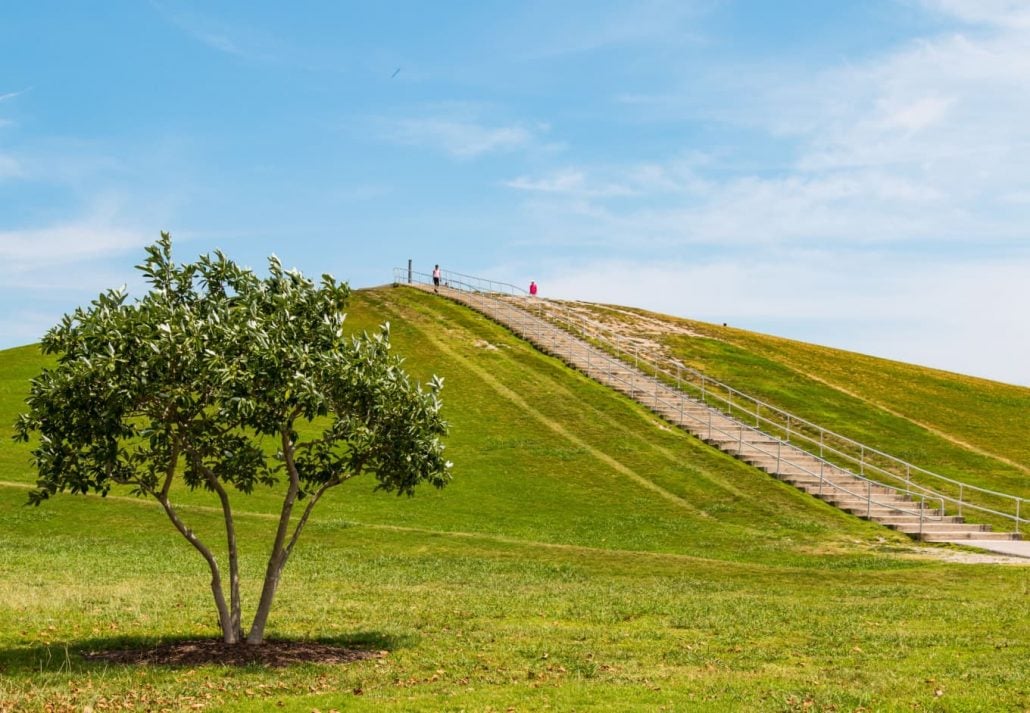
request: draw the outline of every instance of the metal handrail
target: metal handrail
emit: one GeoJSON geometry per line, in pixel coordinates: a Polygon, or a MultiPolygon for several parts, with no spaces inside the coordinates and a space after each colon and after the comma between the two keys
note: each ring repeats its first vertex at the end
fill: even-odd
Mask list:
{"type": "MultiPolygon", "coordinates": [[[[630,353],[622,349],[617,335],[613,343],[595,327],[591,329],[561,304],[551,300],[534,297],[529,306],[537,308],[537,318],[559,324],[567,331],[580,334],[611,352],[624,364],[631,362],[639,368],[641,361],[653,374],[653,379],[658,385],[660,376],[675,384],[677,393],[685,393],[685,387],[699,388],[702,397],[696,402],[710,408],[709,399],[726,405],[725,415],[732,418],[734,409],[742,411],[741,404],[733,401],[734,396],[752,406],[754,410],[744,411],[756,421],[755,432],[771,435],[756,428],[764,423],[778,430],[785,429],[787,437],[784,443],[836,468],[840,466],[825,459],[826,452],[858,466],[860,473],[848,472],[853,476],[877,485],[914,496],[941,501],[940,513],[944,515],[944,501],[956,505],[960,516],[964,507],[1013,520],[1018,534],[1021,524],[1029,521],[1022,516],[1027,499],[962,482],[920,467],[843,435],[834,432],[751,396],[680,363],[675,374],[636,352],[630,353]],[[1014,502],[1014,514],[966,500],[967,490],[1014,502]],[[957,498],[919,483],[910,482],[913,472],[957,486],[960,490],[957,498]],[[868,460],[867,455],[879,457],[905,468],[905,476],[891,472],[868,460]],[[860,455],[856,456],[826,443],[828,438],[856,447],[860,455]],[[884,483],[865,477],[867,468],[890,480],[903,481],[905,485],[884,483]],[[819,446],[819,453],[791,444],[791,436],[819,446]],[[700,388],[682,379],[684,375],[700,380],[700,388]],[[802,426],[818,432],[818,441],[803,431],[802,426]],[[769,418],[770,413],[786,419],[786,425],[769,418]],[[726,391],[724,398],[719,391],[726,391]]],[[[486,293],[518,298],[528,298],[526,290],[509,283],[471,276],[451,271],[441,271],[443,284],[467,294],[486,293]]],[[[411,281],[417,275],[419,284],[432,284],[428,274],[395,267],[394,280],[398,283],[411,281]]]]}
{"type": "MultiPolygon", "coordinates": [[[[782,457],[783,447],[803,453],[800,449],[794,448],[781,439],[777,439],[777,476],[781,472],[783,464],[791,465],[801,471],[819,479],[821,492],[823,488],[829,488],[852,496],[857,499],[866,501],[867,515],[874,505],[899,513],[919,518],[919,535],[923,534],[923,524],[927,519],[938,520],[942,518],[944,512],[943,501],[936,511],[940,515],[934,516],[926,506],[927,495],[900,488],[888,487],[866,478],[849,473],[822,459],[817,459],[820,463],[820,473],[807,469],[803,464],[782,457]],[[904,494],[919,498],[920,502],[917,510],[901,507],[896,504],[873,498],[872,486],[897,494],[900,490],[904,494]],[[827,465],[834,469],[866,484],[865,493],[850,489],[825,477],[825,469],[827,465]]],[[[542,336],[540,330],[527,330],[525,321],[519,317],[526,314],[523,310],[516,309],[495,300],[483,299],[508,310],[504,320],[508,327],[525,336],[542,336]]],[[[704,424],[690,413],[684,414],[682,405],[685,400],[698,403],[679,390],[675,390],[655,380],[655,408],[659,401],[657,394],[659,389],[667,393],[675,393],[676,403],[662,402],[670,405],[679,406],[681,422],[685,421],[684,415],[704,424]]],[[[768,438],[767,434],[737,421],[731,421],[736,425],[737,439],[743,443],[743,432],[756,433],[768,438]]],[[[733,438],[733,431],[713,426],[710,409],[707,425],[710,438],[714,432],[733,438]]],[[[772,456],[773,451],[763,449],[754,442],[749,439],[747,444],[756,451],[772,456]]],[[[547,330],[551,335],[555,354],[562,356],[556,344],[556,334],[552,325],[547,330]]],[[[596,352],[597,356],[611,364],[622,362],[602,352],[596,352]]],[[[480,310],[497,319],[495,312],[484,306],[480,310]]],[[[633,382],[613,377],[611,381],[620,381],[627,386],[632,386],[633,382]]],[[[465,287],[463,283],[453,283],[451,287],[465,287]]],[[[571,352],[572,344],[569,340],[569,357],[571,362],[571,352]]],[[[468,292],[469,296],[478,295],[478,292],[468,292]]],[[[588,363],[592,352],[588,351],[588,363]]],[[[468,300],[471,304],[475,306],[474,300],[468,300]]],[[[646,374],[639,374],[646,379],[646,374]]]]}

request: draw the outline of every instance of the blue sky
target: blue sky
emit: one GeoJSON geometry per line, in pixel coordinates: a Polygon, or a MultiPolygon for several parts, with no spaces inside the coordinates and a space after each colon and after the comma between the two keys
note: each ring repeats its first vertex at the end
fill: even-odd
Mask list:
{"type": "Polygon", "coordinates": [[[141,285],[132,267],[161,230],[171,231],[180,260],[217,248],[259,270],[270,253],[314,276],[327,271],[357,287],[384,284],[406,259],[523,284],[536,279],[544,295],[622,303],[1030,386],[1030,5],[1006,0],[881,0],[817,3],[792,1],[358,3],[58,2],[39,0],[0,8],[0,348],[33,342],[63,314],[108,287],[141,285]]]}

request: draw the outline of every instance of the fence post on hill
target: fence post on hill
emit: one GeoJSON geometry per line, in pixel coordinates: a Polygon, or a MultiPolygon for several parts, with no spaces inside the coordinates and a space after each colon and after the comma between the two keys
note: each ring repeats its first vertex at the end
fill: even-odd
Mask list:
{"type": "Polygon", "coordinates": [[[407,275],[407,281],[410,286],[413,281],[413,269],[412,265],[413,265],[412,259],[408,258],[407,275]]]}

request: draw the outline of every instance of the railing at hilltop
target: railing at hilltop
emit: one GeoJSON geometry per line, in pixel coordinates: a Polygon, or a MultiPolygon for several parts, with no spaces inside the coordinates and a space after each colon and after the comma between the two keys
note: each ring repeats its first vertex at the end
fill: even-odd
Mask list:
{"type": "MultiPolygon", "coordinates": [[[[741,423],[739,438],[743,440],[744,420],[754,421],[753,432],[766,434],[807,453],[829,467],[841,467],[868,484],[868,491],[860,496],[872,505],[878,504],[871,497],[872,487],[879,486],[905,493],[915,500],[941,502],[939,510],[942,517],[948,505],[960,517],[967,508],[1014,522],[1016,533],[1020,533],[1030,511],[1028,499],[976,486],[933,472],[825,428],[751,396],[682,364],[663,365],[634,349],[625,348],[620,336],[584,320],[558,301],[529,297],[527,291],[512,284],[448,271],[441,271],[441,285],[470,294],[516,302],[518,308],[580,337],[624,364],[632,364],[651,378],[655,385],[655,405],[670,405],[661,392],[686,394],[694,401],[715,409],[741,423]]],[[[401,268],[394,268],[394,283],[433,284],[430,275],[401,268]]],[[[770,453],[756,447],[759,452],[780,458],[780,449],[770,453]]],[[[818,473],[805,470],[822,481],[822,464],[818,473]]]]}

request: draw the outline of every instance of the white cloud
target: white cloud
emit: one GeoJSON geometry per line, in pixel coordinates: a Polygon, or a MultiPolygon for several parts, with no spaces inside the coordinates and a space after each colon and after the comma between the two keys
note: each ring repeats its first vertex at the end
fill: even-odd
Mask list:
{"type": "Polygon", "coordinates": [[[1017,28],[1030,28],[1030,8],[1024,0],[923,0],[923,5],[930,9],[956,18],[966,22],[1017,28]]]}
{"type": "Polygon", "coordinates": [[[519,42],[518,52],[528,59],[540,59],[642,45],[654,46],[667,43],[681,46],[685,43],[698,43],[702,41],[692,30],[692,23],[707,10],[708,3],[684,2],[680,0],[646,0],[606,8],[603,3],[585,3],[580,11],[571,13],[572,19],[564,20],[556,15],[553,3],[524,4],[521,22],[510,20],[519,25],[514,32],[506,28],[519,42]]]}
{"type": "MultiPolygon", "coordinates": [[[[994,3],[976,15],[974,3],[942,2],[934,6],[958,17],[994,17],[992,29],[969,35],[951,34],[915,41],[861,63],[814,71],[800,67],[778,76],[755,66],[717,75],[721,87],[705,86],[703,76],[681,91],[660,98],[661,109],[646,103],[635,106],[643,118],[652,110],[664,121],[676,105],[686,118],[696,119],[695,97],[707,94],[711,121],[764,133],[766,142],[788,157],[761,171],[748,172],[748,160],[736,161],[734,156],[694,157],[645,166],[570,167],[517,177],[506,185],[526,191],[531,233],[566,243],[739,246],[908,244],[915,240],[942,245],[1025,244],[1030,211],[1019,187],[1030,185],[1030,142],[1024,124],[1030,112],[1030,32],[1013,19],[1026,4],[994,3]],[[628,187],[622,194],[602,190],[610,184],[628,187]],[[641,200],[604,200],[635,193],[641,200]]],[[[755,144],[741,143],[734,151],[742,154],[755,144]]]]}
{"type": "Polygon", "coordinates": [[[21,177],[24,173],[22,166],[16,159],[8,155],[0,154],[0,180],[21,177]]]}
{"type": "Polygon", "coordinates": [[[540,178],[533,178],[526,176],[521,176],[503,183],[508,187],[523,191],[552,194],[598,197],[630,196],[636,194],[636,190],[629,185],[616,183],[607,183],[592,185],[588,185],[585,172],[578,169],[564,169],[540,178]]]}
{"type": "Polygon", "coordinates": [[[521,125],[489,126],[477,121],[447,118],[417,118],[386,122],[383,132],[386,138],[401,144],[423,147],[441,151],[455,158],[468,159],[495,152],[507,152],[528,147],[534,142],[534,134],[521,125]]]}
{"type": "Polygon", "coordinates": [[[944,117],[953,100],[939,97],[925,97],[887,110],[883,123],[886,128],[900,128],[909,132],[919,131],[940,122],[944,117]]]}
{"type": "MultiPolygon", "coordinates": [[[[26,283],[38,279],[55,267],[72,263],[83,264],[91,260],[102,259],[152,242],[157,236],[133,228],[123,210],[123,198],[113,194],[95,196],[88,210],[75,219],[54,222],[47,225],[0,229],[0,281],[8,286],[16,280],[26,283]]],[[[60,273],[59,283],[76,285],[79,274],[60,273]]],[[[49,277],[44,282],[52,282],[49,277]]]]}
{"type": "Polygon", "coordinates": [[[30,91],[27,89],[22,90],[0,94],[0,102],[4,102],[17,97],[23,94],[28,91],[30,91]]]}
{"type": "Polygon", "coordinates": [[[67,223],[42,228],[0,231],[0,262],[28,265],[70,262],[136,247],[151,241],[134,231],[89,224],[67,223]]]}
{"type": "Polygon", "coordinates": [[[212,49],[238,58],[255,61],[275,61],[283,50],[281,43],[273,37],[262,31],[236,23],[229,23],[222,21],[211,15],[197,12],[171,0],[167,2],[152,0],[151,5],[161,17],[195,40],[212,49]]]}

